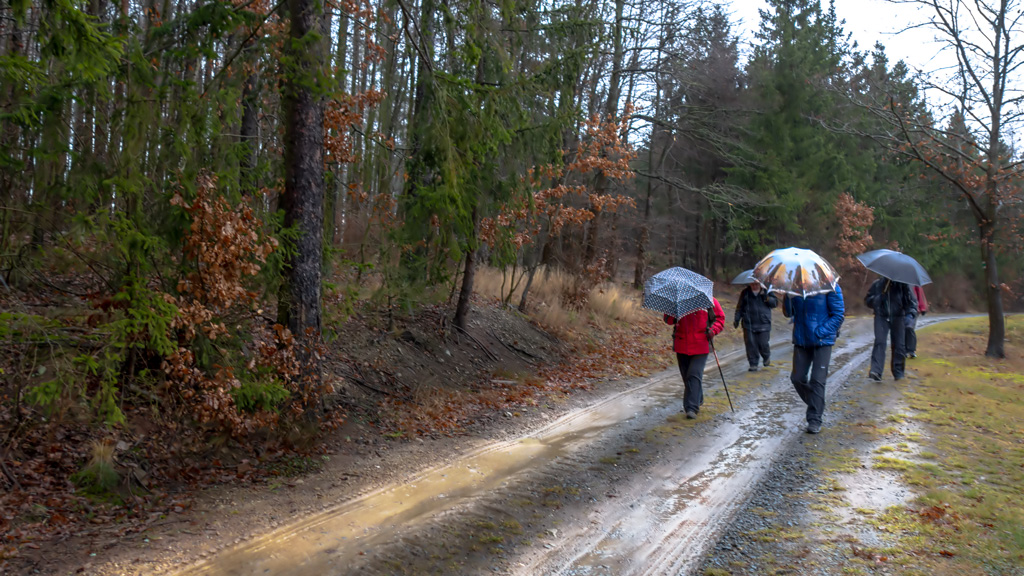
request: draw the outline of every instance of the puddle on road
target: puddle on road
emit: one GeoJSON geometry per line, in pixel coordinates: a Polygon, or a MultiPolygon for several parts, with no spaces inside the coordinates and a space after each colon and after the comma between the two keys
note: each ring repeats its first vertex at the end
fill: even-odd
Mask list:
{"type": "Polygon", "coordinates": [[[335,508],[312,516],[221,553],[177,574],[227,576],[266,575],[331,574],[372,548],[375,543],[390,541],[436,515],[471,501],[515,480],[525,470],[542,467],[600,439],[609,428],[643,414],[665,409],[670,403],[679,401],[678,376],[668,370],[641,388],[611,397],[589,410],[567,415],[552,423],[531,437],[500,444],[466,456],[452,464],[429,471],[409,482],[381,489],[335,508]]]}

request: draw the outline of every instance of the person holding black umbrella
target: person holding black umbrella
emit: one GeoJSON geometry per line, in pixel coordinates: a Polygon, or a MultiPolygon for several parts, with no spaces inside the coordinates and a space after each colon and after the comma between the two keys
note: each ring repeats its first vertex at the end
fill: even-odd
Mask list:
{"type": "Polygon", "coordinates": [[[753,281],[741,293],[734,313],[734,328],[738,328],[742,324],[746,353],[749,365],[749,372],[757,371],[760,359],[765,367],[770,366],[770,350],[771,310],[777,307],[778,303],[777,297],[763,289],[758,281],[753,281]]]}
{"type": "Polygon", "coordinates": [[[890,366],[891,372],[896,382],[904,378],[906,356],[905,339],[907,328],[915,324],[918,311],[918,301],[914,292],[908,284],[892,280],[883,276],[877,279],[871,286],[865,298],[865,304],[874,311],[874,325],[875,339],[869,372],[869,379],[880,382],[884,369],[887,339],[891,339],[892,354],[890,366]]]}
{"type": "Polygon", "coordinates": [[[679,318],[665,313],[663,318],[667,324],[674,325],[673,334],[673,349],[676,354],[681,376],[684,382],[684,410],[687,419],[695,419],[703,402],[702,378],[710,348],[710,340],[722,331],[725,325],[725,314],[717,298],[712,298],[712,308],[697,310],[679,318]]]}
{"type": "MultiPolygon", "coordinates": [[[[880,278],[873,283],[865,299],[865,304],[874,311],[875,340],[868,377],[875,381],[880,381],[884,369],[886,340],[891,335],[892,347],[891,372],[897,381],[904,377],[907,349],[905,341],[908,333],[912,334],[920,311],[917,293],[912,287],[919,287],[933,282],[924,267],[910,255],[889,249],[878,249],[856,256],[867,269],[879,274],[880,278]]],[[[913,345],[916,350],[916,336],[913,345]]]]}

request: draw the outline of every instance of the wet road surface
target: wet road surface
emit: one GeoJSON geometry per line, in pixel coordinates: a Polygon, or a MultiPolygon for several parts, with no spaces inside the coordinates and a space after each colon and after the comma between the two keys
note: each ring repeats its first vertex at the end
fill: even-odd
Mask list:
{"type": "MultiPolygon", "coordinates": [[[[803,433],[803,407],[789,383],[789,334],[773,334],[773,367],[748,374],[742,350],[721,357],[727,380],[733,384],[736,410],[688,422],[681,418],[681,387],[677,370],[670,369],[583,410],[568,414],[525,437],[480,448],[453,462],[282,527],[176,572],[181,575],[475,574],[627,575],[690,574],[785,445],[803,433]]],[[[872,329],[870,319],[849,319],[833,354],[827,394],[844,385],[864,385],[864,365],[870,352],[872,329]]],[[[720,406],[725,401],[717,368],[712,360],[705,377],[705,395],[720,406]]],[[[829,433],[827,412],[823,434],[829,433]]]]}

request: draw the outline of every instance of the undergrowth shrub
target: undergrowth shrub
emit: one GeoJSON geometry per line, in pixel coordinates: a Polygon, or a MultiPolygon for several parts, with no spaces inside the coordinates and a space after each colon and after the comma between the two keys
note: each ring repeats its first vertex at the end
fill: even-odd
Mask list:
{"type": "Polygon", "coordinates": [[[173,323],[179,344],[174,352],[166,356],[163,368],[187,410],[201,423],[214,423],[237,435],[276,425],[282,408],[291,400],[300,400],[303,392],[293,335],[281,325],[268,326],[261,314],[257,293],[246,286],[247,279],[255,276],[279,243],[260,234],[260,223],[249,206],[231,207],[224,198],[214,196],[216,182],[212,176],[204,175],[200,179],[195,199],[187,203],[179,193],[170,202],[186,211],[192,224],[184,239],[183,262],[188,267],[177,284],[179,312],[173,323]],[[253,347],[246,355],[240,351],[245,340],[250,340],[253,347]]]}
{"type": "Polygon", "coordinates": [[[87,406],[97,418],[109,425],[127,425],[123,409],[126,398],[139,398],[155,404],[154,415],[168,421],[200,424],[201,434],[226,432],[238,437],[256,430],[277,428],[282,416],[297,417],[327,391],[301,380],[295,339],[287,329],[264,319],[258,274],[279,245],[276,239],[266,234],[252,208],[243,203],[232,206],[218,191],[215,176],[201,173],[194,191],[181,187],[171,198],[172,221],[183,227],[179,255],[171,260],[174,274],[158,264],[153,252],[162,248],[125,219],[116,226],[120,234],[110,249],[130,265],[119,288],[91,297],[93,312],[77,321],[75,345],[61,346],[67,339],[62,324],[9,313],[9,326],[0,327],[0,337],[35,340],[42,350],[57,350],[39,370],[52,375],[33,384],[23,397],[51,412],[65,400],[87,406]]]}

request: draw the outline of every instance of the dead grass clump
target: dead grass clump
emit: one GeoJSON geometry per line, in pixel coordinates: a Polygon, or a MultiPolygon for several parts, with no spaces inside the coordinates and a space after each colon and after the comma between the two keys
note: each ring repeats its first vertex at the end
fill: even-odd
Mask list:
{"type": "Polygon", "coordinates": [[[113,492],[119,484],[120,476],[115,468],[114,457],[114,445],[107,441],[94,441],[91,446],[89,461],[82,470],[72,476],[72,481],[86,494],[98,495],[113,492]]]}
{"type": "Polygon", "coordinates": [[[560,305],[550,305],[544,302],[540,302],[532,311],[532,317],[539,324],[543,326],[552,334],[564,340],[572,340],[571,328],[577,324],[578,315],[560,305]]]}
{"type": "Polygon", "coordinates": [[[595,288],[591,293],[589,299],[589,305],[592,311],[600,317],[609,318],[619,321],[632,323],[636,321],[640,308],[640,302],[636,294],[625,292],[617,285],[608,283],[595,288]]]}
{"type": "MultiPolygon", "coordinates": [[[[528,313],[533,320],[560,336],[569,336],[573,329],[581,327],[591,320],[636,323],[640,312],[640,298],[629,290],[612,283],[604,283],[591,290],[583,310],[575,311],[566,306],[565,296],[570,293],[574,285],[574,278],[564,271],[542,267],[535,275],[528,300],[528,313]]],[[[493,268],[482,268],[477,272],[474,291],[483,296],[501,300],[507,299],[510,305],[519,305],[526,278],[518,279],[514,291],[511,276],[493,268]]]]}

